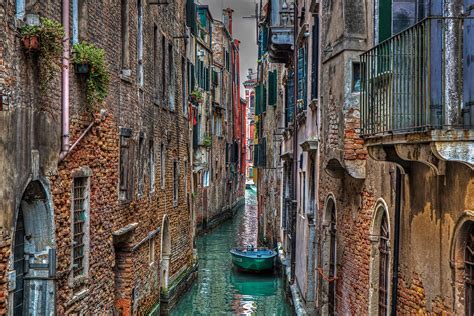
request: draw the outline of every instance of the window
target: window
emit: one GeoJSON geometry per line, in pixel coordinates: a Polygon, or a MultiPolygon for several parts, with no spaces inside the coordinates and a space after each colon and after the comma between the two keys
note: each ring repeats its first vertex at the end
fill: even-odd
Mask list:
{"type": "Polygon", "coordinates": [[[158,34],[158,27],[155,23],[154,25],[153,36],[153,78],[154,98],[157,99],[158,97],[158,93],[159,85],[158,87],[159,80],[159,76],[158,71],[159,67],[158,60],[158,39],[159,41],[158,34]]]}
{"type": "Polygon", "coordinates": [[[163,106],[165,105],[164,103],[166,95],[166,39],[164,35],[162,36],[161,51],[162,55],[161,60],[162,60],[161,69],[162,79],[161,77],[162,83],[162,94],[163,106]]]}
{"type": "Polygon", "coordinates": [[[160,155],[160,168],[161,186],[162,190],[165,186],[165,172],[166,168],[165,164],[166,164],[165,154],[165,149],[164,144],[161,144],[160,155]]]}
{"type": "Polygon", "coordinates": [[[72,3],[72,44],[76,44],[80,41],[86,39],[87,23],[88,16],[87,5],[87,0],[73,0],[72,3]]]}
{"type": "Polygon", "coordinates": [[[302,108],[306,110],[307,100],[306,101],[307,93],[307,55],[306,51],[307,51],[305,46],[304,46],[298,49],[298,64],[297,68],[298,72],[297,74],[298,76],[297,89],[298,96],[297,94],[298,100],[302,100],[302,108]]]}
{"type": "Polygon", "coordinates": [[[152,236],[149,240],[149,263],[150,265],[154,264],[156,256],[156,250],[155,239],[154,237],[156,236],[152,236]]]}
{"type": "Polygon", "coordinates": [[[138,151],[138,160],[139,165],[138,172],[138,194],[140,197],[143,193],[144,171],[144,162],[143,147],[144,137],[142,132],[139,138],[138,151]]]}
{"type": "Polygon", "coordinates": [[[168,67],[169,85],[170,89],[168,91],[169,102],[169,106],[170,110],[175,110],[174,98],[175,98],[174,94],[175,80],[174,76],[173,53],[173,47],[171,43],[168,46],[168,67]]]}
{"type": "Polygon", "coordinates": [[[369,240],[371,241],[371,256],[369,274],[370,272],[369,313],[371,315],[388,315],[390,312],[390,288],[391,284],[390,279],[390,238],[389,215],[386,204],[381,198],[377,203],[373,215],[372,224],[370,230],[369,240]]]}
{"type": "Polygon", "coordinates": [[[360,92],[361,90],[361,66],[359,62],[353,62],[352,65],[352,92],[360,92]]]}
{"type": "Polygon", "coordinates": [[[154,192],[155,188],[155,155],[154,144],[153,140],[150,140],[149,143],[149,157],[148,161],[149,165],[148,168],[149,170],[150,192],[154,192]]]}
{"type": "Polygon", "coordinates": [[[205,170],[203,174],[203,187],[209,187],[209,171],[207,170],[205,170]]]}
{"type": "Polygon", "coordinates": [[[73,203],[72,207],[73,211],[73,240],[72,257],[73,268],[72,266],[73,277],[76,277],[85,275],[86,263],[87,247],[88,211],[89,204],[88,187],[88,177],[77,177],[73,179],[73,203]]]}
{"type": "Polygon", "coordinates": [[[141,0],[137,0],[138,21],[137,32],[138,41],[137,46],[137,62],[138,82],[139,86],[143,87],[144,80],[143,61],[143,7],[142,2],[141,0]]]}
{"type": "Polygon", "coordinates": [[[130,44],[129,42],[130,38],[129,33],[129,4],[128,0],[121,0],[121,54],[122,74],[129,75],[130,64],[130,57],[129,48],[130,44]]]}
{"type": "Polygon", "coordinates": [[[133,146],[131,138],[132,133],[131,129],[126,128],[122,128],[120,138],[120,152],[119,181],[119,199],[124,200],[128,200],[132,197],[133,184],[132,186],[133,175],[132,168],[131,164],[133,160],[133,150],[132,152],[133,146]]]}
{"type": "Polygon", "coordinates": [[[465,315],[474,315],[474,224],[471,223],[467,232],[467,236],[465,244],[464,255],[465,292],[465,315]]]}
{"type": "Polygon", "coordinates": [[[336,232],[337,234],[336,227],[336,215],[334,207],[333,207],[330,214],[329,233],[330,233],[329,248],[330,246],[329,269],[329,277],[330,283],[329,281],[328,302],[328,315],[334,315],[336,310],[336,269],[337,255],[336,232]]]}
{"type": "Polygon", "coordinates": [[[429,2],[425,0],[410,1],[402,0],[379,0],[376,4],[376,9],[378,6],[378,11],[376,17],[376,25],[378,29],[378,41],[379,43],[404,30],[410,27],[425,17],[429,4],[429,2]]]}
{"type": "Polygon", "coordinates": [[[16,18],[20,20],[24,20],[23,19],[25,15],[25,0],[16,0],[16,18]]]}
{"type": "Polygon", "coordinates": [[[379,260],[379,284],[378,288],[379,296],[378,302],[379,308],[379,315],[388,315],[388,297],[389,281],[388,277],[389,273],[389,234],[387,216],[384,210],[382,217],[382,221],[380,227],[379,238],[380,238],[378,247],[380,259],[379,260]]]}
{"type": "Polygon", "coordinates": [[[311,90],[311,99],[318,99],[318,95],[319,65],[319,15],[315,15],[313,16],[312,39],[312,57],[311,90]]]}
{"type": "Polygon", "coordinates": [[[268,103],[269,105],[273,105],[275,106],[277,102],[278,80],[278,75],[277,70],[273,70],[275,71],[270,71],[268,74],[268,83],[267,81],[268,87],[268,99],[269,99],[268,103]]]}
{"type": "Polygon", "coordinates": [[[178,204],[179,183],[179,174],[178,161],[174,160],[176,161],[173,161],[173,198],[174,206],[177,206],[178,204]]]}
{"type": "Polygon", "coordinates": [[[285,92],[286,96],[285,117],[285,126],[287,127],[293,122],[294,108],[295,99],[294,98],[295,93],[294,88],[294,76],[293,72],[289,72],[288,77],[286,83],[286,90],[285,92]]]}
{"type": "Polygon", "coordinates": [[[187,81],[186,74],[187,76],[186,65],[187,63],[185,58],[183,56],[181,63],[181,70],[182,90],[182,109],[183,115],[187,115],[187,81]]]}

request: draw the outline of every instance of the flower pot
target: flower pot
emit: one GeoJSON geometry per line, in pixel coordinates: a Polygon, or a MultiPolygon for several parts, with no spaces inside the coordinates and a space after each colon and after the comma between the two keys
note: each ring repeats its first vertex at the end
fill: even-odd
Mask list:
{"type": "Polygon", "coordinates": [[[34,51],[38,50],[40,45],[39,42],[38,36],[26,36],[22,38],[22,42],[25,49],[29,51],[34,51]]]}
{"type": "Polygon", "coordinates": [[[89,64],[75,64],[75,72],[78,74],[88,74],[90,70],[89,64]]]}

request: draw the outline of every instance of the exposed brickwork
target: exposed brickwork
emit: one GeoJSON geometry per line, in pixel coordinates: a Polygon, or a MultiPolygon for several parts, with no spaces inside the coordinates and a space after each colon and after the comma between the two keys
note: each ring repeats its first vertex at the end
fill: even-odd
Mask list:
{"type": "MultiPolygon", "coordinates": [[[[191,217],[185,192],[190,192],[190,178],[188,118],[183,111],[181,65],[185,52],[184,39],[175,37],[184,34],[184,1],[176,1],[167,6],[153,6],[144,1],[144,87],[139,87],[137,79],[137,1],[131,0],[129,4],[130,12],[130,55],[131,77],[121,78],[121,64],[120,2],[87,2],[88,17],[85,39],[106,50],[106,62],[110,76],[109,95],[104,103],[95,107],[93,117],[86,112],[84,78],[75,74],[72,66],[70,76],[70,139],[73,144],[91,122],[96,123],[63,162],[59,162],[61,88],[59,74],[55,77],[47,96],[49,110],[44,114],[37,101],[42,97],[37,90],[37,59],[24,53],[16,33],[13,2],[0,7],[0,84],[13,91],[11,109],[0,113],[0,125],[11,127],[2,135],[0,161],[16,178],[9,176],[0,183],[0,193],[6,213],[1,219],[2,235],[0,270],[0,312],[7,310],[9,294],[7,287],[6,273],[12,266],[10,254],[18,204],[32,172],[31,149],[39,150],[39,179],[49,184],[52,209],[54,213],[54,232],[57,257],[56,307],[58,314],[75,313],[105,314],[117,309],[143,314],[151,310],[160,300],[160,266],[161,236],[159,232],[151,237],[155,244],[154,263],[150,264],[148,235],[162,226],[163,215],[168,214],[171,242],[170,279],[192,263],[191,217]],[[84,166],[90,169],[90,215],[88,267],[86,276],[73,280],[71,273],[72,222],[71,211],[73,174],[84,166]],[[166,36],[166,45],[173,44],[173,74],[166,74],[175,91],[175,112],[169,109],[169,85],[164,98],[157,101],[155,95],[162,96],[161,86],[155,91],[153,59],[153,27],[155,23],[159,32],[157,57],[161,63],[161,56],[168,58],[168,52],[161,52],[161,35],[166,36]],[[132,129],[132,145],[135,159],[132,164],[133,180],[133,193],[130,201],[119,201],[118,185],[119,175],[119,130],[122,126],[132,129]],[[138,223],[127,244],[115,245],[112,233],[131,223],[138,223]],[[149,145],[151,140],[154,145],[155,187],[150,191],[149,145]],[[179,163],[179,179],[178,202],[173,202],[173,160],[179,163]],[[161,188],[160,144],[166,147],[165,185],[161,188]],[[138,178],[143,169],[143,193],[139,195],[138,178]],[[140,134],[144,136],[142,152],[138,152],[140,134]],[[108,112],[103,121],[98,112],[103,108],[108,112]],[[20,124],[10,125],[17,120],[20,124]]],[[[61,20],[61,3],[38,2],[38,11],[40,15],[61,20]]]]}

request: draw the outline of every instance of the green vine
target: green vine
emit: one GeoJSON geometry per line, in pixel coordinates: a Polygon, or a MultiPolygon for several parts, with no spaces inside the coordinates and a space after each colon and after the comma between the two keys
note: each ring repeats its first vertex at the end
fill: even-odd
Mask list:
{"type": "Polygon", "coordinates": [[[105,61],[105,51],[90,43],[84,42],[73,45],[73,64],[85,64],[89,65],[89,71],[87,79],[87,102],[90,108],[95,104],[103,101],[107,96],[108,92],[109,76],[105,61]]]}
{"type": "Polygon", "coordinates": [[[62,43],[65,34],[63,26],[57,21],[42,17],[40,20],[40,25],[25,25],[20,30],[20,35],[23,37],[28,37],[37,36],[40,44],[39,53],[40,83],[39,85],[41,93],[47,90],[49,84],[54,78],[57,72],[61,71],[62,65],[62,61],[61,59],[63,50],[62,43]]]}

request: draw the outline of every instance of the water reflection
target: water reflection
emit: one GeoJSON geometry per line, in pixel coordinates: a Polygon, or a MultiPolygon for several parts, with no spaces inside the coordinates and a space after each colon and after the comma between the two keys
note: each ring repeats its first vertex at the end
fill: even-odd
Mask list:
{"type": "Polygon", "coordinates": [[[257,274],[248,274],[237,271],[232,265],[229,249],[236,246],[243,246],[249,244],[256,244],[257,236],[257,218],[256,197],[253,191],[247,189],[246,196],[246,208],[239,211],[233,220],[225,223],[210,233],[199,238],[197,242],[199,261],[199,275],[198,280],[172,311],[171,315],[225,315],[229,314],[250,315],[291,315],[290,309],[284,297],[281,279],[272,274],[263,275],[257,274]]]}

